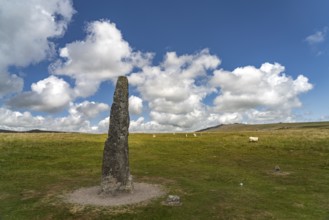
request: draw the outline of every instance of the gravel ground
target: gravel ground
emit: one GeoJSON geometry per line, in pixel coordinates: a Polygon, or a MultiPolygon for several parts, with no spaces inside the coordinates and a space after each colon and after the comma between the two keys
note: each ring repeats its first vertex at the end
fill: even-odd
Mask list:
{"type": "Polygon", "coordinates": [[[68,194],[66,198],[67,202],[79,204],[83,205],[106,206],[116,206],[132,204],[148,201],[154,198],[159,197],[165,194],[165,192],[160,186],[152,184],[142,183],[134,183],[134,192],[132,193],[119,194],[115,196],[103,196],[98,194],[100,187],[96,186],[87,188],[82,188],[75,191],[69,194],[68,194]]]}

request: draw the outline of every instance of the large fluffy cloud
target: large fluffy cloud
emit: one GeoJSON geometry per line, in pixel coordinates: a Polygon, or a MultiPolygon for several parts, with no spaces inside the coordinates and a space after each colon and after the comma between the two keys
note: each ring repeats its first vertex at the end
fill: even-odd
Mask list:
{"type": "Polygon", "coordinates": [[[29,112],[24,112],[12,111],[8,109],[4,108],[0,108],[0,129],[19,130],[35,129],[37,128],[39,129],[43,127],[45,122],[45,118],[40,116],[34,116],[29,112]]]}
{"type": "Polygon", "coordinates": [[[159,66],[147,66],[143,68],[141,72],[133,73],[129,78],[130,83],[137,88],[143,99],[148,102],[148,106],[150,110],[150,115],[155,124],[170,126],[188,129],[194,128],[198,123],[204,113],[206,108],[202,101],[206,96],[215,90],[208,86],[208,72],[213,70],[221,63],[218,57],[209,53],[209,50],[206,49],[191,55],[183,55],[179,56],[174,52],[168,52],[163,61],[159,66]]]}
{"type": "Polygon", "coordinates": [[[50,56],[54,53],[54,45],[51,41],[52,38],[62,36],[74,12],[71,0],[48,0],[50,1],[36,0],[23,1],[17,0],[1,0],[0,3],[0,85],[0,97],[9,93],[22,91],[23,83],[23,79],[15,75],[8,74],[8,66],[27,66],[32,63],[36,63],[50,56]]]}
{"type": "MultiPolygon", "coordinates": [[[[108,111],[109,107],[106,103],[99,103],[93,102],[86,101],[76,104],[70,104],[69,115],[65,117],[56,118],[51,120],[49,124],[52,131],[53,130],[78,131],[81,132],[97,132],[101,131],[97,128],[97,125],[92,125],[91,119],[97,117],[101,112],[108,111]]],[[[49,130],[49,125],[48,128],[49,130]]]]}
{"type": "Polygon", "coordinates": [[[243,122],[252,123],[286,121],[295,121],[292,110],[302,106],[299,95],[308,91],[313,87],[305,76],[301,75],[294,79],[284,73],[285,68],[277,63],[265,63],[259,68],[249,66],[237,68],[232,72],[221,69],[215,70],[221,61],[216,56],[209,54],[208,49],[195,54],[179,56],[175,53],[171,52],[166,55],[163,62],[158,66],[143,67],[143,71],[132,74],[129,78],[131,84],[136,86],[142,97],[148,104],[151,121],[145,121],[142,117],[132,123],[132,130],[137,130],[137,127],[150,131],[155,130],[194,130],[222,123],[230,123],[243,122]],[[217,96],[213,100],[213,106],[205,104],[205,98],[213,92],[217,92],[217,96]]]}
{"type": "Polygon", "coordinates": [[[235,69],[231,72],[223,70],[218,70],[214,72],[214,76],[211,80],[211,84],[216,87],[220,88],[220,94],[214,99],[215,110],[220,113],[223,112],[234,112],[243,113],[248,116],[248,120],[255,121],[274,121],[286,118],[288,118],[293,108],[300,107],[301,103],[298,97],[300,94],[309,91],[313,87],[305,76],[299,75],[295,80],[291,77],[284,74],[284,67],[277,63],[273,64],[268,63],[264,63],[259,69],[252,66],[248,66],[235,69]]]}
{"type": "Polygon", "coordinates": [[[166,132],[170,131],[173,132],[178,131],[176,132],[182,131],[184,130],[179,127],[170,125],[166,125],[158,123],[158,122],[153,120],[151,121],[145,121],[144,117],[140,117],[136,120],[132,120],[130,123],[130,128],[128,129],[132,132],[148,132],[146,133],[153,132],[166,132]]]}
{"type": "Polygon", "coordinates": [[[62,110],[67,107],[70,102],[72,98],[72,92],[70,87],[68,83],[62,79],[58,78],[54,76],[51,76],[47,78],[36,83],[33,83],[31,87],[31,91],[22,93],[18,95],[9,101],[8,105],[14,108],[24,108],[31,109],[37,111],[52,112],[56,112],[62,110]]]}
{"type": "Polygon", "coordinates": [[[93,125],[91,121],[92,119],[97,117],[101,113],[109,110],[109,106],[106,104],[85,101],[81,103],[71,103],[68,110],[69,114],[67,116],[54,118],[52,117],[35,116],[28,112],[13,111],[5,108],[0,108],[0,129],[18,130],[41,129],[47,130],[68,131],[93,132],[102,132],[105,128],[105,124],[103,128],[99,125],[93,125]]]}
{"type": "Polygon", "coordinates": [[[94,102],[84,101],[84,102],[77,104],[71,104],[69,111],[70,114],[80,118],[91,119],[95,117],[101,113],[102,112],[107,111],[109,110],[109,106],[107,104],[103,103],[98,103],[94,102]]]}
{"type": "Polygon", "coordinates": [[[56,74],[67,75],[77,80],[75,90],[76,96],[86,97],[94,94],[97,90],[100,83],[107,80],[114,80],[120,75],[126,75],[132,70],[134,66],[142,66],[148,63],[148,59],[153,55],[149,54],[143,54],[139,52],[133,52],[128,43],[123,38],[121,32],[117,29],[115,24],[105,20],[103,21],[96,21],[89,23],[86,29],[87,33],[86,39],[81,41],[77,41],[68,44],[60,50],[60,55],[62,59],[53,64],[51,68],[51,71],[56,74]]]}

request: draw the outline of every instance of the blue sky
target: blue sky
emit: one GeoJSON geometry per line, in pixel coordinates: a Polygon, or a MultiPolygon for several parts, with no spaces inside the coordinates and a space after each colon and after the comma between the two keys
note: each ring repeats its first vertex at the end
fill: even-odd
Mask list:
{"type": "Polygon", "coordinates": [[[191,131],[223,123],[259,123],[313,121],[329,121],[329,106],[326,96],[329,92],[328,82],[329,62],[328,30],[329,25],[328,1],[285,0],[270,1],[252,0],[159,1],[150,0],[136,1],[109,1],[103,0],[85,1],[53,0],[49,1],[35,0],[24,1],[14,0],[10,1],[0,0],[0,129],[26,130],[35,129],[93,132],[106,132],[108,128],[108,118],[115,82],[118,75],[127,75],[130,83],[131,132],[191,131]]]}

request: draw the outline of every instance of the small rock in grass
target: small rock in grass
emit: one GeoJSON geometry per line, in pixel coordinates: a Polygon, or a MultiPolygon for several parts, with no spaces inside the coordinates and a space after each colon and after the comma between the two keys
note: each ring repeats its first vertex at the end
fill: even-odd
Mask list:
{"type": "Polygon", "coordinates": [[[281,170],[279,166],[280,165],[276,165],[274,168],[274,172],[280,172],[281,170]]]}
{"type": "Polygon", "coordinates": [[[167,198],[162,204],[168,206],[178,206],[182,205],[180,197],[176,195],[169,195],[167,198]]]}

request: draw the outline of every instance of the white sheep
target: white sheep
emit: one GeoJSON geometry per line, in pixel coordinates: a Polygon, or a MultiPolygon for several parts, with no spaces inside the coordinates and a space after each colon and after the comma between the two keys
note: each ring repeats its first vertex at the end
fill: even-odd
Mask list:
{"type": "Polygon", "coordinates": [[[257,137],[249,137],[249,142],[258,142],[259,138],[257,137]]]}

